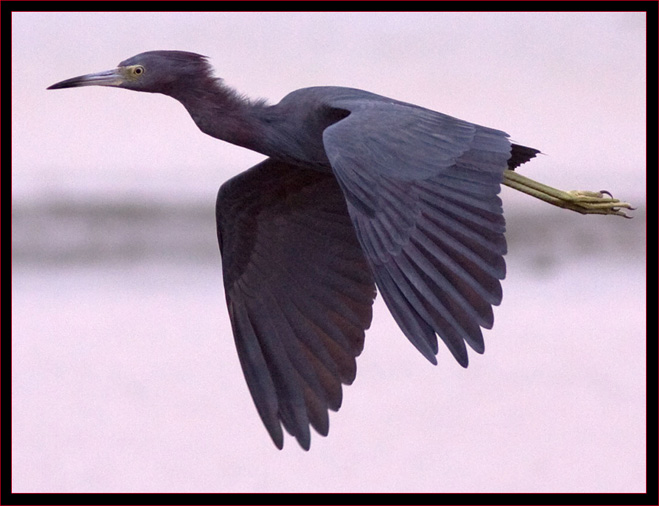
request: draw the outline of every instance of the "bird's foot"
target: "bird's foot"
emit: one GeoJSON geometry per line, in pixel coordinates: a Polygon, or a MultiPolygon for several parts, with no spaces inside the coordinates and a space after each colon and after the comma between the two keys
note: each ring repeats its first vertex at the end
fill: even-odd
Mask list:
{"type": "Polygon", "coordinates": [[[584,214],[609,214],[632,218],[620,209],[635,210],[630,203],[624,202],[614,198],[610,192],[603,190],[598,192],[588,191],[569,191],[565,192],[569,197],[568,203],[572,204],[575,207],[569,206],[565,207],[584,214]]]}
{"type": "Polygon", "coordinates": [[[556,206],[584,214],[592,214],[615,215],[630,218],[622,209],[634,210],[631,204],[616,199],[607,191],[565,191],[556,189],[533,180],[510,170],[505,170],[503,184],[556,206]]]}

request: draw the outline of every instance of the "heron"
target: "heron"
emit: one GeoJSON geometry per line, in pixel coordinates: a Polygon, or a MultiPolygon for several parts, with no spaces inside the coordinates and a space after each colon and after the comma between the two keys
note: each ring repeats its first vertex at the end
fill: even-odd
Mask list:
{"type": "Polygon", "coordinates": [[[482,330],[493,328],[493,306],[501,304],[507,247],[500,189],[501,183],[557,206],[585,214],[626,215],[622,209],[634,209],[606,192],[561,191],[520,175],[515,169],[535,157],[541,151],[511,142],[507,133],[472,123],[422,107],[354,88],[322,86],[294,90],[275,105],[243,97],[215,76],[207,57],[187,51],[149,51],[125,60],[114,69],[72,78],[54,84],[47,89],[106,86],[167,95],[182,103],[202,133],[265,155],[266,159],[221,185],[216,202],[216,220],[226,302],[240,364],[257,412],[276,447],[283,449],[285,429],[306,450],[310,448],[311,428],[324,437],[329,432],[329,411],[340,410],[343,385],[350,385],[356,377],[356,358],[363,350],[366,330],[371,326],[373,302],[378,291],[401,331],[427,360],[437,365],[438,336],[461,366],[468,366],[467,345],[476,353],[484,353],[482,330]]]}

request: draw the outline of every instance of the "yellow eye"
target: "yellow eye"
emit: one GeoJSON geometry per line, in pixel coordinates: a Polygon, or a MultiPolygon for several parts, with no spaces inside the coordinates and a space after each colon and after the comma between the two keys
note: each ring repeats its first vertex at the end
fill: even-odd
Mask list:
{"type": "Polygon", "coordinates": [[[142,75],[145,71],[144,67],[143,67],[140,65],[135,65],[137,66],[133,67],[132,72],[134,76],[138,76],[142,75]]]}

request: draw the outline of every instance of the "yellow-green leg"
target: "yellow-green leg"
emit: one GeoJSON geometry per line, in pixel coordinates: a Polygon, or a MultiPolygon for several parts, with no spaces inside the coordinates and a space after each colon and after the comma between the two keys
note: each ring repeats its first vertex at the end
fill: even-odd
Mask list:
{"type": "Polygon", "coordinates": [[[556,206],[584,214],[597,214],[614,215],[632,218],[620,209],[635,210],[630,204],[613,198],[607,191],[594,192],[590,191],[562,191],[535,181],[511,170],[505,170],[503,184],[517,190],[556,206]]]}

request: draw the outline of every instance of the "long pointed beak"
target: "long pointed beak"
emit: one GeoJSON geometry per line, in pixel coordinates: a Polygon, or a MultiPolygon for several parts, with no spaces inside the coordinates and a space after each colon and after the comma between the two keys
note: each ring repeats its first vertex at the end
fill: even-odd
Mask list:
{"type": "Polygon", "coordinates": [[[96,85],[99,86],[111,86],[116,87],[121,85],[125,81],[119,69],[118,68],[111,70],[89,74],[76,77],[59,82],[48,87],[47,89],[56,89],[96,85]]]}

